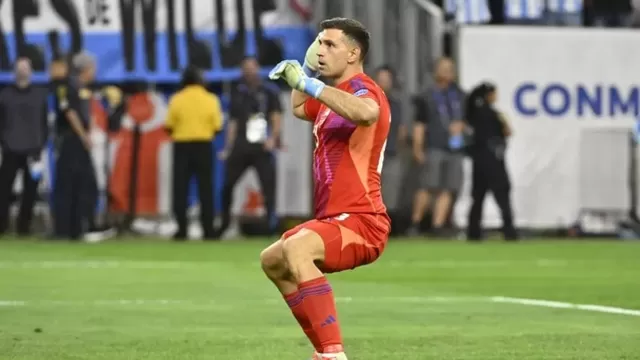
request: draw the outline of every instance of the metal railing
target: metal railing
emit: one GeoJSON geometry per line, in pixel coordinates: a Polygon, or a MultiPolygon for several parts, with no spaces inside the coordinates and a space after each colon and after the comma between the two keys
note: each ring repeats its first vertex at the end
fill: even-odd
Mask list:
{"type": "Polygon", "coordinates": [[[441,57],[443,53],[443,37],[445,29],[445,20],[443,10],[428,0],[408,0],[409,4],[404,8],[404,14],[402,22],[405,32],[406,45],[405,60],[403,68],[405,72],[405,81],[404,85],[407,92],[414,93],[422,89],[430,80],[430,73],[437,59],[441,57]]]}
{"type": "Polygon", "coordinates": [[[443,36],[446,30],[445,15],[442,9],[428,0],[316,0],[314,4],[314,20],[316,24],[326,18],[338,16],[354,18],[366,25],[371,33],[372,39],[372,44],[366,68],[370,70],[383,64],[388,64],[396,69],[404,94],[413,94],[424,88],[431,80],[432,69],[435,63],[443,54],[443,36]]]}

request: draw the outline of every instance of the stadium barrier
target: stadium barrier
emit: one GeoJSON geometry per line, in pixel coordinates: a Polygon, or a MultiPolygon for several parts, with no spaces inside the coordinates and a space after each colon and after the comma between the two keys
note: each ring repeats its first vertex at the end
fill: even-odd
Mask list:
{"type": "MultiPolygon", "coordinates": [[[[620,221],[624,221],[637,211],[637,194],[635,181],[630,193],[630,179],[636,179],[635,155],[637,151],[629,140],[640,111],[640,86],[633,76],[640,58],[640,48],[629,45],[640,42],[640,33],[630,30],[560,28],[468,26],[459,28],[458,38],[460,78],[463,87],[468,88],[484,80],[490,80],[497,85],[499,96],[498,106],[510,121],[514,130],[507,154],[508,167],[511,172],[516,222],[520,228],[570,228],[579,225],[585,231],[605,233],[615,231],[620,221]]],[[[466,225],[466,214],[470,201],[468,181],[456,208],[457,223],[466,225]]],[[[500,226],[498,208],[492,201],[486,204],[485,225],[500,226]]]]}

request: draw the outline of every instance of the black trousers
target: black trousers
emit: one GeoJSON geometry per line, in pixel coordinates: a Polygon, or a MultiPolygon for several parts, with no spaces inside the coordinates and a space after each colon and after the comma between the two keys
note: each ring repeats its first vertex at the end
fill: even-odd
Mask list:
{"type": "Polygon", "coordinates": [[[54,237],[62,239],[78,239],[88,231],[94,219],[98,198],[98,193],[96,176],[91,155],[82,142],[75,134],[66,134],[61,136],[58,151],[58,155],[54,185],[54,237]]]}
{"type": "Polygon", "coordinates": [[[515,239],[517,236],[514,226],[510,195],[510,182],[504,161],[498,158],[488,150],[484,151],[479,151],[472,156],[473,163],[472,178],[472,205],[469,212],[468,221],[467,237],[471,240],[478,240],[482,238],[482,231],[481,224],[484,200],[489,190],[493,195],[495,200],[500,209],[503,222],[503,231],[505,239],[515,239]]]}
{"type": "Polygon", "coordinates": [[[248,145],[234,148],[229,157],[227,163],[224,186],[222,196],[222,221],[221,228],[217,231],[220,233],[224,232],[229,226],[231,217],[231,206],[233,202],[233,191],[236,184],[241,177],[248,168],[252,167],[256,170],[265,202],[268,221],[272,220],[275,212],[276,198],[275,199],[276,177],[275,160],[270,152],[264,150],[261,145],[248,145]]]}
{"type": "Polygon", "coordinates": [[[200,207],[200,220],[205,239],[214,237],[213,223],[214,217],[214,212],[213,173],[214,169],[213,156],[213,149],[211,141],[195,141],[193,142],[174,142],[173,153],[173,210],[175,218],[178,224],[178,231],[175,236],[177,238],[186,238],[188,229],[187,216],[189,183],[193,175],[197,179],[200,207]]]}
{"type": "Polygon", "coordinates": [[[30,173],[27,160],[29,155],[22,153],[17,153],[6,149],[2,151],[2,156],[0,168],[0,235],[4,233],[8,230],[9,218],[9,210],[13,194],[13,185],[18,172],[22,171],[22,182],[23,188],[21,198],[21,202],[17,224],[17,233],[20,235],[29,235],[31,222],[33,214],[33,209],[36,199],[38,182],[33,179],[30,173]]]}

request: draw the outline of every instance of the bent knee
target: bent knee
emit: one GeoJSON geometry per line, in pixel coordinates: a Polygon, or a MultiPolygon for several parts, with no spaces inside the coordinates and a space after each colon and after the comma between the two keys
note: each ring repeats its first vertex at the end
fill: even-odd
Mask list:
{"type": "Polygon", "coordinates": [[[286,263],[284,257],[283,251],[283,247],[281,241],[278,241],[262,251],[260,255],[260,260],[262,268],[265,273],[272,274],[279,272],[283,272],[286,268],[286,263]]]}

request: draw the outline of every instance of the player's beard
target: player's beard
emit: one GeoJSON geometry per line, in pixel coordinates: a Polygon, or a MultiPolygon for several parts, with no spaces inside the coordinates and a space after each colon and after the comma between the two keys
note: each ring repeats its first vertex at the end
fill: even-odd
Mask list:
{"type": "Polygon", "coordinates": [[[332,70],[326,66],[328,65],[324,65],[324,69],[318,73],[320,73],[320,77],[324,83],[335,84],[336,80],[340,78],[342,74],[341,73],[337,73],[330,71],[332,70]]]}
{"type": "Polygon", "coordinates": [[[318,78],[322,81],[329,84],[333,83],[333,78],[330,74],[326,69],[326,66],[324,70],[325,71],[319,71],[318,74],[319,74],[318,78]]]}

